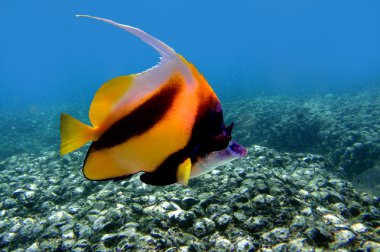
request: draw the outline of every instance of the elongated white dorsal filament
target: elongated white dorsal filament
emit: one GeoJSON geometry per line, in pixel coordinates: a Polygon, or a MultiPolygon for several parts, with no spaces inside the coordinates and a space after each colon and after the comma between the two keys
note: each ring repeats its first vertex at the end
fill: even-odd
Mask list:
{"type": "Polygon", "coordinates": [[[151,46],[164,58],[169,58],[174,55],[176,55],[176,52],[170,47],[161,41],[141,30],[132,26],[126,25],[121,24],[108,19],[101,18],[88,15],[76,15],[76,17],[83,17],[97,20],[108,23],[124,30],[127,31],[132,34],[139,38],[143,41],[151,46]]]}

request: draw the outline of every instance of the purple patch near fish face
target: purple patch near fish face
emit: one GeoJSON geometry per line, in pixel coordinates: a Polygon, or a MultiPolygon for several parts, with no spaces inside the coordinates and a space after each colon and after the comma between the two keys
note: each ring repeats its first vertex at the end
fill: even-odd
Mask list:
{"type": "Polygon", "coordinates": [[[245,148],[241,145],[233,141],[232,140],[229,146],[229,147],[233,153],[237,154],[241,157],[246,156],[247,154],[247,152],[246,148],[245,148]]]}

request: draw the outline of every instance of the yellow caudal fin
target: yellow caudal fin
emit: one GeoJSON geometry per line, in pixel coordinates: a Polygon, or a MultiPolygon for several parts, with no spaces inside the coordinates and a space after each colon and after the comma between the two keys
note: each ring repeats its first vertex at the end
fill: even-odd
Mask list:
{"type": "Polygon", "coordinates": [[[179,165],[177,169],[177,182],[183,185],[183,186],[187,186],[190,178],[191,170],[192,166],[191,159],[189,158],[187,158],[184,162],[179,165]]]}
{"type": "Polygon", "coordinates": [[[60,122],[60,128],[61,140],[60,153],[62,156],[75,150],[81,147],[90,141],[93,141],[97,139],[97,134],[93,128],[85,124],[65,113],[61,113],[60,122]]]}

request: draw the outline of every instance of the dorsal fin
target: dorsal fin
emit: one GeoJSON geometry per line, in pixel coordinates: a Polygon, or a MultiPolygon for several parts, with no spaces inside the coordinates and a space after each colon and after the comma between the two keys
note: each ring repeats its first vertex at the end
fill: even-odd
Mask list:
{"type": "Polygon", "coordinates": [[[157,39],[143,31],[137,28],[131,26],[118,23],[111,20],[98,17],[96,17],[88,15],[76,15],[76,17],[84,17],[102,21],[110,24],[127,31],[136,36],[146,43],[153,47],[162,57],[166,57],[170,58],[171,56],[176,55],[176,52],[170,47],[161,41],[157,39]]]}
{"type": "Polygon", "coordinates": [[[178,54],[169,46],[145,32],[137,28],[130,26],[117,23],[111,20],[87,15],[75,15],[78,17],[84,17],[102,21],[110,24],[129,32],[151,46],[161,55],[159,63],[153,67],[143,72],[126,76],[117,77],[105,83],[97,92],[92,102],[89,113],[90,121],[95,128],[101,127],[104,129],[119,119],[132,111],[146,100],[175,74],[181,74],[189,87],[194,86],[194,82],[192,72],[189,68],[189,63],[183,57],[178,54]]]}
{"type": "Polygon", "coordinates": [[[133,78],[130,74],[129,76],[121,76],[114,78],[103,84],[101,88],[97,91],[94,97],[90,108],[89,115],[90,120],[93,126],[96,127],[100,126],[109,115],[111,114],[118,102],[123,96],[129,90],[133,84],[133,78]]]}

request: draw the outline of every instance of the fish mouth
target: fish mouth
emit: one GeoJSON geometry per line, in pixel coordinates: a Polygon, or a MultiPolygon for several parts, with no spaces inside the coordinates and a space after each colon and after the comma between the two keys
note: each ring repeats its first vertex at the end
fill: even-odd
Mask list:
{"type": "Polygon", "coordinates": [[[234,154],[240,156],[238,157],[243,157],[247,155],[247,149],[243,147],[243,146],[239,144],[234,141],[230,141],[229,148],[234,154]]]}

